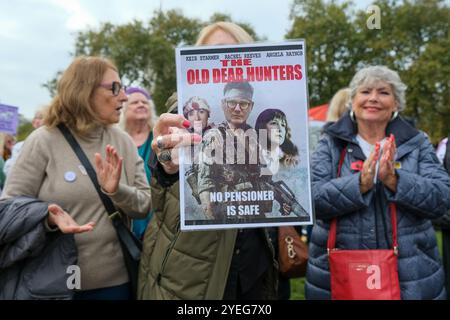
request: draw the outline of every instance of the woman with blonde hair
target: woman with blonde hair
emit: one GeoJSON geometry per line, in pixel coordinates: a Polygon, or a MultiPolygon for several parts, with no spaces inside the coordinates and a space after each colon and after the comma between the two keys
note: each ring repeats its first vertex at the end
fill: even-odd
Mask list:
{"type": "MultiPolygon", "coordinates": [[[[374,290],[370,292],[386,293],[387,289],[398,290],[397,294],[377,296],[382,299],[400,298],[406,300],[418,300],[445,299],[444,274],[438,250],[435,233],[431,221],[442,216],[450,206],[450,179],[437,158],[433,147],[424,133],[414,128],[398,114],[405,108],[405,96],[406,86],[395,71],[383,66],[370,66],[357,71],[350,84],[351,95],[350,111],[345,113],[338,121],[327,126],[312,158],[312,191],[314,198],[316,221],[312,231],[305,289],[306,299],[329,299],[333,298],[362,299],[360,293],[366,289],[366,281],[351,283],[339,278],[332,281],[335,277],[346,276],[345,273],[333,273],[332,253],[356,250],[386,250],[396,257],[394,261],[398,274],[385,270],[386,261],[377,262],[377,267],[383,265],[374,278],[367,278],[367,283],[376,279],[378,288],[386,290],[374,290]],[[354,290],[334,290],[340,279],[342,285],[349,284],[354,290]],[[342,298],[343,291],[348,295],[342,298]]],[[[369,273],[369,268],[363,269],[359,273],[369,273]]],[[[348,266],[352,265],[347,257],[348,266]]]]}
{"type": "MultiPolygon", "coordinates": [[[[179,141],[173,133],[173,127],[188,129],[191,123],[181,115],[165,113],[161,116],[155,126],[152,148],[160,160],[155,157],[151,162],[154,179],[152,179],[152,200],[155,212],[144,237],[139,277],[139,299],[265,299],[276,298],[276,264],[272,246],[264,229],[250,229],[240,230],[234,229],[184,232],[180,231],[180,215],[178,165],[170,160],[161,160],[161,151],[177,153],[172,141],[179,141]]],[[[204,28],[200,33],[197,45],[229,45],[254,41],[240,26],[227,22],[218,22],[204,28]]],[[[199,143],[202,139],[199,135],[185,131],[182,136],[199,143]]],[[[177,107],[176,96],[172,96],[168,102],[170,106],[169,113],[177,107]]]]}
{"type": "Polygon", "coordinates": [[[326,121],[329,122],[334,122],[340,119],[340,117],[344,114],[347,109],[348,105],[350,102],[350,93],[351,93],[349,88],[343,88],[336,92],[332,99],[331,100],[328,107],[327,117],[326,121]]]}
{"type": "MultiPolygon", "coordinates": [[[[131,297],[129,276],[125,265],[123,252],[113,223],[98,193],[98,191],[109,197],[116,209],[126,217],[137,218],[146,217],[150,208],[150,193],[143,166],[143,162],[136,152],[136,147],[129,135],[114,126],[118,121],[124,104],[127,100],[116,66],[107,59],[83,56],[75,59],[62,75],[58,83],[57,94],[48,109],[43,126],[35,130],[27,139],[5,185],[3,197],[28,196],[54,204],[48,207],[51,214],[64,214],[82,224],[94,221],[97,227],[91,232],[76,234],[75,239],[78,250],[78,265],[81,271],[81,290],[75,292],[75,299],[127,299],[131,297]],[[97,190],[87,173],[89,168],[84,167],[62,133],[63,124],[78,144],[90,162],[95,162],[95,173],[101,190],[97,190]]],[[[48,227],[49,233],[53,226],[48,227]]]]}
{"type": "Polygon", "coordinates": [[[236,24],[230,22],[220,21],[209,25],[202,29],[196,42],[196,46],[209,45],[228,44],[220,41],[226,41],[226,39],[232,38],[235,43],[249,43],[254,42],[252,38],[243,28],[236,24]],[[215,40],[211,42],[212,38],[215,40]]]}

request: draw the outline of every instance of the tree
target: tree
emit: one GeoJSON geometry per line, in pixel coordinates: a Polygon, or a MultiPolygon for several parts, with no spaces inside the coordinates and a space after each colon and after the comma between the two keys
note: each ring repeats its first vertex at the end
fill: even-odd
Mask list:
{"type": "MultiPolygon", "coordinates": [[[[92,29],[87,31],[79,32],[76,37],[74,56],[87,55],[107,57],[113,61],[118,68],[124,84],[128,86],[133,85],[141,86],[149,90],[152,94],[158,113],[165,111],[165,101],[176,88],[174,49],[179,44],[193,44],[196,35],[201,28],[201,24],[198,20],[185,18],[177,9],[166,12],[155,11],[153,17],[146,23],[136,20],[126,24],[117,26],[110,23],[104,23],[96,30],[92,29]]],[[[47,82],[45,86],[53,96],[56,92],[57,77],[47,82]]],[[[59,71],[58,76],[63,72],[59,71]]]]}
{"type": "Polygon", "coordinates": [[[152,73],[154,77],[154,85],[152,91],[155,103],[158,108],[158,113],[166,111],[165,103],[170,95],[176,91],[175,49],[179,45],[193,45],[197,36],[203,25],[198,19],[190,19],[182,15],[181,11],[171,10],[166,13],[160,12],[155,12],[155,16],[150,20],[151,48],[149,59],[150,67],[149,73],[152,73]]]}
{"type": "Polygon", "coordinates": [[[27,137],[34,129],[31,122],[27,119],[21,114],[19,114],[19,124],[17,132],[17,141],[22,141],[26,139],[27,137]]]}
{"type": "MultiPolygon", "coordinates": [[[[147,24],[137,20],[130,23],[116,26],[110,23],[103,23],[98,30],[90,30],[78,33],[76,38],[75,49],[73,56],[86,55],[95,55],[107,57],[117,65],[125,85],[135,85],[142,86],[150,91],[159,114],[166,111],[165,103],[168,98],[176,89],[175,50],[176,46],[193,45],[201,28],[208,24],[197,19],[186,18],[180,10],[171,10],[166,12],[155,11],[147,24]]],[[[51,94],[56,94],[57,77],[44,84],[51,94]]],[[[244,23],[239,24],[257,39],[259,39],[251,26],[244,23]]],[[[226,15],[214,14],[211,19],[223,18],[230,22],[230,17],[226,15]]]]}
{"type": "Polygon", "coordinates": [[[437,43],[430,44],[425,51],[419,58],[405,73],[405,77],[408,81],[406,114],[418,119],[418,126],[430,135],[431,141],[436,143],[449,134],[450,126],[450,58],[449,54],[450,50],[450,36],[446,39],[437,43]]]}
{"type": "Polygon", "coordinates": [[[46,88],[49,92],[50,96],[53,97],[56,95],[57,87],[57,83],[62,73],[62,71],[58,71],[53,79],[48,80],[46,83],[42,84],[42,87],[46,88]]]}
{"type": "Polygon", "coordinates": [[[208,23],[205,24],[205,25],[221,21],[232,22],[233,22],[237,24],[243,28],[255,41],[263,41],[267,39],[258,35],[257,35],[254,29],[250,24],[243,22],[239,22],[233,21],[233,20],[230,15],[225,14],[221,13],[214,13],[210,18],[208,23]]]}
{"type": "Polygon", "coordinates": [[[306,38],[310,99],[312,105],[327,102],[338,89],[348,85],[355,72],[363,66],[381,64],[399,72],[402,79],[408,87],[406,98],[407,105],[405,113],[415,119],[419,127],[427,132],[434,142],[448,134],[449,99],[448,42],[450,22],[450,9],[442,0],[418,0],[412,1],[380,0],[373,3],[380,9],[381,29],[369,29],[366,22],[371,15],[364,10],[351,11],[352,2],[345,1],[338,5],[335,1],[327,2],[320,0],[295,0],[291,9],[292,26],[286,38],[306,38]]]}
{"type": "Polygon", "coordinates": [[[353,4],[348,0],[340,4],[328,3],[322,0],[295,0],[292,6],[290,17],[293,22],[290,31],[286,34],[285,38],[306,38],[306,47],[308,70],[309,96],[311,105],[317,105],[328,101],[337,90],[348,85],[349,80],[356,70],[355,57],[359,55],[360,48],[349,8],[353,4]]]}
{"type": "Polygon", "coordinates": [[[450,113],[449,98],[449,81],[450,77],[448,52],[449,46],[450,8],[445,5],[444,1],[437,0],[396,1],[380,0],[374,3],[380,7],[382,25],[380,30],[366,30],[365,25],[365,16],[360,12],[357,20],[358,30],[362,40],[367,45],[361,62],[365,65],[370,64],[382,64],[398,71],[402,79],[408,87],[406,94],[406,109],[403,113],[414,119],[418,127],[428,133],[432,142],[437,143],[439,139],[448,135],[448,126],[450,113]]]}

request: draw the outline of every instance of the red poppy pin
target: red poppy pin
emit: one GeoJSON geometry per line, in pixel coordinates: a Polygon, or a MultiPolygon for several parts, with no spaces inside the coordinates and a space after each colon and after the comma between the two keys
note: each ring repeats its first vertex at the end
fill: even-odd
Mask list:
{"type": "Polygon", "coordinates": [[[357,171],[361,171],[363,167],[363,161],[361,160],[357,160],[359,161],[352,162],[351,165],[351,170],[357,171]]]}

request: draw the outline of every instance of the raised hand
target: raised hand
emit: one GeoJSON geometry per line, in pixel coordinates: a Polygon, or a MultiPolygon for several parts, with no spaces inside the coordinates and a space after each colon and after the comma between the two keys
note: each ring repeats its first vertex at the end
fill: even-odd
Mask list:
{"type": "Polygon", "coordinates": [[[391,134],[389,138],[386,141],[383,147],[383,153],[380,160],[378,176],[379,180],[387,187],[392,191],[396,193],[397,185],[397,177],[395,173],[395,168],[394,163],[396,150],[395,137],[391,134]]]}
{"type": "Polygon", "coordinates": [[[66,233],[81,233],[93,230],[95,224],[94,222],[90,222],[81,226],[77,224],[73,218],[59,206],[55,204],[48,205],[48,225],[52,227],[53,226],[57,226],[61,232],[66,233]]]}
{"type": "Polygon", "coordinates": [[[95,162],[96,168],[97,178],[102,189],[108,193],[114,193],[117,191],[121,175],[121,173],[123,158],[119,157],[119,156],[116,150],[113,146],[107,145],[106,148],[106,155],[104,160],[99,153],[95,153],[95,162]]]}
{"type": "Polygon", "coordinates": [[[373,187],[374,183],[374,178],[376,170],[376,164],[379,157],[380,151],[380,144],[376,142],[375,148],[370,155],[364,162],[360,177],[360,190],[363,194],[370,190],[373,187]]]}

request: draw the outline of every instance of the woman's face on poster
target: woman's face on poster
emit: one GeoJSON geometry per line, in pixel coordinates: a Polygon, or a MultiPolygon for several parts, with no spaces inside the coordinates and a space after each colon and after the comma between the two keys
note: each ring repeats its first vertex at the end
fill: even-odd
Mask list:
{"type": "Polygon", "coordinates": [[[271,120],[266,124],[266,127],[268,131],[268,138],[271,143],[279,146],[283,144],[285,140],[286,136],[286,124],[284,120],[280,118],[275,118],[271,120]]]}
{"type": "Polygon", "coordinates": [[[187,115],[187,119],[191,122],[191,126],[197,123],[201,123],[201,128],[204,129],[207,127],[209,117],[209,113],[207,110],[203,109],[199,109],[195,110],[190,110],[187,115]]]}

